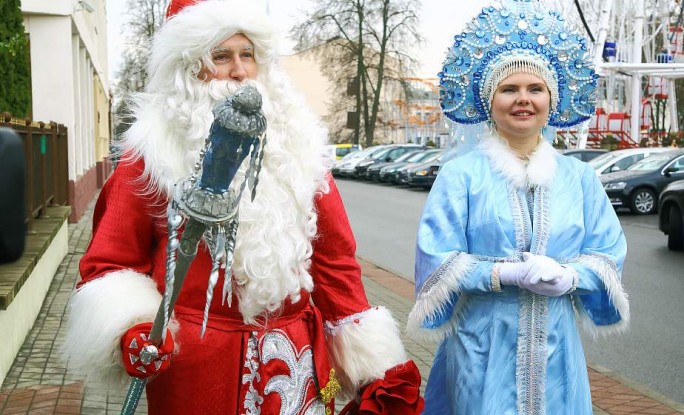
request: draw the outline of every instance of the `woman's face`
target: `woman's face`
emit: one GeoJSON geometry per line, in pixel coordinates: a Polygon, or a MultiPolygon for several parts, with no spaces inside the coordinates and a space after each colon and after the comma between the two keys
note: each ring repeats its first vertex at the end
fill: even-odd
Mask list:
{"type": "Polygon", "coordinates": [[[251,80],[256,79],[257,73],[257,66],[254,55],[254,47],[252,43],[246,36],[238,33],[221,43],[211,51],[211,59],[216,68],[215,73],[204,66],[198,76],[200,80],[209,81],[213,79],[220,80],[230,80],[241,82],[247,79],[251,80]]]}
{"type": "Polygon", "coordinates": [[[540,78],[534,75],[526,73],[518,73],[505,78],[496,89],[491,106],[491,115],[498,131],[503,137],[509,140],[537,140],[541,130],[547,121],[550,108],[550,93],[544,81],[540,78]]]}

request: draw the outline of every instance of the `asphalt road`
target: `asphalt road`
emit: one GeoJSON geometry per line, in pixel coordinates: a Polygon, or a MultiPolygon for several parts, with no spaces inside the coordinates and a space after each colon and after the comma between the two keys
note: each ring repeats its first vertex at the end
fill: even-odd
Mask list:
{"type": "MultiPolygon", "coordinates": [[[[588,362],[606,367],[636,383],[650,388],[680,403],[684,403],[684,252],[670,252],[666,247],[666,237],[657,228],[657,215],[638,216],[625,212],[618,212],[628,243],[628,255],[624,266],[623,283],[630,297],[631,317],[630,330],[623,335],[593,341],[585,339],[585,350],[588,362]]],[[[337,183],[343,198],[357,242],[357,255],[413,282],[416,230],[427,195],[426,191],[395,187],[381,184],[338,179],[337,183]]]]}

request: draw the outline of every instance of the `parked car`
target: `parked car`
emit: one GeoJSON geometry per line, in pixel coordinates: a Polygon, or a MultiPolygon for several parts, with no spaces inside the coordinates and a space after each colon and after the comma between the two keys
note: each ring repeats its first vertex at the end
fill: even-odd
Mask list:
{"type": "Polygon", "coordinates": [[[380,171],[380,181],[393,183],[394,184],[401,184],[400,180],[402,173],[413,167],[426,163],[432,162],[438,159],[443,152],[443,149],[429,149],[413,155],[406,160],[401,162],[398,161],[384,167],[380,171]]]}
{"type": "Polygon", "coordinates": [[[373,152],[374,147],[370,147],[356,152],[351,152],[344,156],[339,160],[334,160],[332,163],[331,172],[334,177],[338,177],[341,176],[340,171],[340,167],[349,162],[355,159],[360,159],[364,158],[367,153],[373,152]]]}
{"type": "MultiPolygon", "coordinates": [[[[353,154],[349,155],[350,159],[343,162],[336,169],[337,176],[344,177],[351,177],[355,175],[355,169],[357,165],[363,161],[368,160],[371,156],[379,154],[385,151],[389,147],[386,145],[381,145],[377,146],[374,146],[353,154]]],[[[333,170],[333,174],[335,174],[335,170],[333,170]]]]}
{"type": "Polygon", "coordinates": [[[396,163],[400,163],[408,159],[413,156],[417,155],[423,152],[423,149],[417,148],[406,152],[398,157],[393,161],[377,160],[373,163],[367,167],[366,172],[364,178],[368,180],[373,180],[380,181],[380,173],[381,169],[388,165],[392,165],[396,163]]]}
{"type": "Polygon", "coordinates": [[[634,164],[623,171],[605,174],[599,177],[613,206],[630,208],[632,212],[639,214],[654,214],[658,206],[658,198],[665,186],[674,181],[684,178],[684,149],[678,149],[651,155],[634,164]]]}
{"type": "Polygon", "coordinates": [[[326,147],[331,156],[333,160],[340,160],[348,154],[362,150],[361,146],[357,144],[345,143],[339,143],[337,144],[331,144],[326,147]]]}
{"type": "Polygon", "coordinates": [[[398,144],[388,146],[385,150],[379,153],[370,155],[367,159],[357,164],[354,173],[354,177],[359,178],[366,178],[366,170],[373,164],[377,162],[393,162],[400,156],[407,152],[416,150],[417,149],[423,149],[426,147],[415,144],[398,144]]]}
{"type": "Polygon", "coordinates": [[[409,169],[406,180],[406,184],[411,187],[421,187],[425,189],[430,189],[432,186],[443,163],[438,161],[426,163],[414,169],[409,169]]]}
{"type": "Polygon", "coordinates": [[[408,166],[399,170],[397,175],[395,184],[404,185],[409,185],[409,177],[413,176],[418,171],[429,168],[431,165],[444,164],[448,150],[444,150],[433,160],[425,161],[424,163],[420,163],[412,166],[408,166]]]}
{"type": "Polygon", "coordinates": [[[661,152],[671,151],[671,148],[653,147],[647,147],[645,148],[638,148],[622,149],[609,152],[602,154],[588,162],[595,170],[598,175],[624,170],[633,164],[650,155],[661,152]]]}
{"type": "Polygon", "coordinates": [[[670,250],[684,250],[684,180],[679,180],[669,184],[663,191],[660,196],[659,205],[659,227],[662,232],[668,236],[668,240],[667,245],[670,250]]]}
{"type": "Polygon", "coordinates": [[[603,149],[567,149],[565,150],[559,150],[563,155],[570,156],[577,158],[582,161],[587,162],[603,154],[607,153],[607,150],[603,149]]]}

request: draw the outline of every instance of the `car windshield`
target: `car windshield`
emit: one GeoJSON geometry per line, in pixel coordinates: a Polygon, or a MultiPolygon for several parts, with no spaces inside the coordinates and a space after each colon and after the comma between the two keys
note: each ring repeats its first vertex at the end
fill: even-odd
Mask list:
{"type": "Polygon", "coordinates": [[[358,147],[337,147],[336,150],[336,156],[341,157],[342,157],[355,152],[359,152],[358,147]]]}
{"type": "Polygon", "coordinates": [[[660,168],[672,158],[672,156],[665,153],[660,154],[654,154],[647,157],[637,162],[626,169],[630,171],[652,171],[656,170],[660,168]]]}
{"type": "Polygon", "coordinates": [[[428,151],[420,153],[417,155],[415,160],[412,159],[408,161],[415,162],[428,161],[432,160],[438,156],[441,152],[440,150],[434,150],[432,151],[428,151]]]}
{"type": "Polygon", "coordinates": [[[609,152],[609,153],[602,154],[597,157],[592,159],[588,161],[588,163],[592,168],[597,169],[606,164],[618,158],[618,155],[609,152]]]}
{"type": "Polygon", "coordinates": [[[343,156],[341,160],[347,160],[359,157],[363,157],[365,153],[365,149],[364,151],[359,151],[351,152],[343,156]]]}
{"type": "Polygon", "coordinates": [[[372,158],[373,159],[379,159],[385,157],[393,148],[391,147],[389,148],[383,148],[368,155],[368,157],[372,158]]]}
{"type": "Polygon", "coordinates": [[[417,150],[419,151],[414,151],[409,153],[402,156],[395,161],[399,162],[407,162],[412,163],[417,161],[421,159],[425,153],[423,150],[417,150]]]}
{"type": "Polygon", "coordinates": [[[408,152],[398,157],[395,161],[395,162],[412,161],[409,159],[413,158],[413,157],[421,154],[421,152],[419,149],[418,151],[414,151],[408,152]]]}

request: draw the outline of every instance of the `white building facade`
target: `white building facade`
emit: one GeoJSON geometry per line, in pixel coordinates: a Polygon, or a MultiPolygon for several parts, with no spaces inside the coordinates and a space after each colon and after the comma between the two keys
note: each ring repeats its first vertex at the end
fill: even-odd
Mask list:
{"type": "Polygon", "coordinates": [[[30,41],[32,95],[32,118],[36,121],[54,121],[68,127],[69,169],[69,203],[72,208],[71,221],[78,220],[110,171],[108,164],[110,132],[110,92],[107,55],[106,0],[22,0],[21,5],[24,18],[24,26],[30,41]]]}

